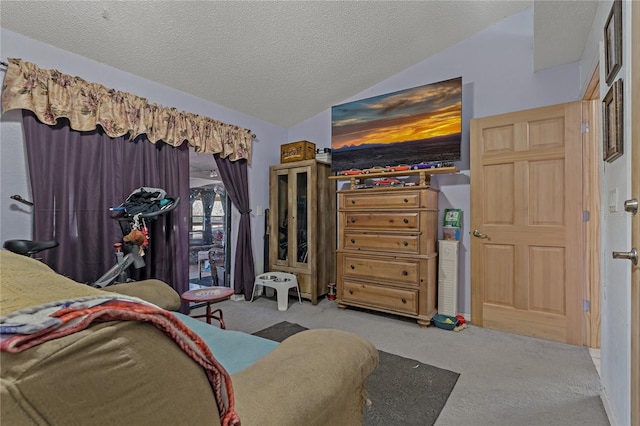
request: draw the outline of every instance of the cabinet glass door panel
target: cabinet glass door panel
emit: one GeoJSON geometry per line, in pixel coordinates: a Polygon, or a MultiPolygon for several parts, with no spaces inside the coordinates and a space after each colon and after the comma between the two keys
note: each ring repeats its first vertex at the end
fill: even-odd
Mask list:
{"type": "Polygon", "coordinates": [[[279,172],[277,178],[277,208],[276,210],[278,215],[276,220],[278,240],[277,255],[277,259],[283,261],[287,261],[289,257],[289,220],[288,216],[289,212],[289,196],[288,192],[289,182],[289,177],[288,172],[285,170],[279,172]]]}
{"type": "Polygon", "coordinates": [[[294,258],[297,263],[308,263],[308,192],[309,188],[308,183],[308,171],[305,167],[303,171],[295,170],[295,184],[296,197],[295,201],[296,219],[296,231],[295,239],[296,241],[294,258]]]}

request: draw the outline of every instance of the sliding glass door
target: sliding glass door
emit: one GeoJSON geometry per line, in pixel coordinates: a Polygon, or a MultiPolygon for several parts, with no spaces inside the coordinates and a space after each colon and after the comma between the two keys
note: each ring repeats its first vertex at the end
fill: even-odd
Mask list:
{"type": "Polygon", "coordinates": [[[189,242],[190,282],[192,285],[206,286],[229,286],[228,274],[230,258],[228,253],[231,215],[230,210],[231,203],[224,187],[220,181],[200,186],[191,186],[190,191],[190,219],[189,242]]]}

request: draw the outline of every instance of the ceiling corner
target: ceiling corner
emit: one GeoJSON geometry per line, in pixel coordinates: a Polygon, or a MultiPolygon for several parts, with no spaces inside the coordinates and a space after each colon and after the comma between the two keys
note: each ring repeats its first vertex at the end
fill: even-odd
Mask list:
{"type": "Polygon", "coordinates": [[[581,59],[598,5],[597,1],[551,1],[535,0],[533,12],[534,26],[534,50],[533,54],[534,72],[560,65],[575,62],[581,59]],[[567,29],[572,29],[568,33],[567,29]]]}

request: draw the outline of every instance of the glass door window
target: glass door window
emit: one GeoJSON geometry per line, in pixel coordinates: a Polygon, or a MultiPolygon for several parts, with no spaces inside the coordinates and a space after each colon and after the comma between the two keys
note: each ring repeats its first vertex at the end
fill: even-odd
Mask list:
{"type": "Polygon", "coordinates": [[[202,286],[229,286],[228,272],[230,265],[230,257],[228,253],[231,213],[231,202],[223,186],[219,183],[190,188],[190,219],[189,242],[190,283],[202,286]]]}
{"type": "Polygon", "coordinates": [[[296,235],[295,258],[298,263],[308,263],[308,202],[307,198],[308,188],[308,173],[306,169],[302,172],[298,171],[295,173],[296,177],[296,235]]]}
{"type": "Polygon", "coordinates": [[[277,259],[283,261],[287,261],[289,257],[289,193],[288,195],[289,178],[288,171],[285,170],[283,173],[279,173],[277,177],[277,214],[278,244],[277,259]]]}

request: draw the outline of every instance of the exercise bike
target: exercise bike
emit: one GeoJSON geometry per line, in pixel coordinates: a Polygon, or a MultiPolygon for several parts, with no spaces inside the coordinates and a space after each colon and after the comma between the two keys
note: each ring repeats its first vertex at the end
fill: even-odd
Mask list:
{"type": "MultiPolygon", "coordinates": [[[[117,218],[124,236],[130,235],[139,223],[146,227],[146,223],[152,222],[159,217],[172,211],[179,205],[180,197],[168,196],[162,189],[143,187],[136,190],[119,206],[111,208],[110,211],[122,212],[121,216],[117,218]]],[[[112,284],[133,281],[126,275],[126,270],[132,265],[137,269],[144,267],[145,263],[143,256],[143,246],[124,241],[125,243],[115,243],[114,247],[116,251],[116,263],[96,281],[88,285],[98,288],[101,288],[112,284]]],[[[16,254],[32,257],[38,252],[60,246],[57,240],[39,241],[15,239],[5,241],[2,247],[16,254]]]]}
{"type": "Polygon", "coordinates": [[[116,283],[121,283],[133,281],[127,276],[126,271],[132,264],[137,270],[145,266],[143,246],[147,243],[146,224],[153,221],[160,216],[167,214],[172,211],[179,205],[180,197],[167,196],[162,189],[142,187],[131,194],[123,204],[109,210],[124,212],[118,219],[124,237],[125,243],[114,243],[116,263],[96,281],[90,285],[97,288],[101,288],[116,283]],[[128,237],[134,234],[137,229],[141,234],[134,236],[128,241],[128,237]]]}

